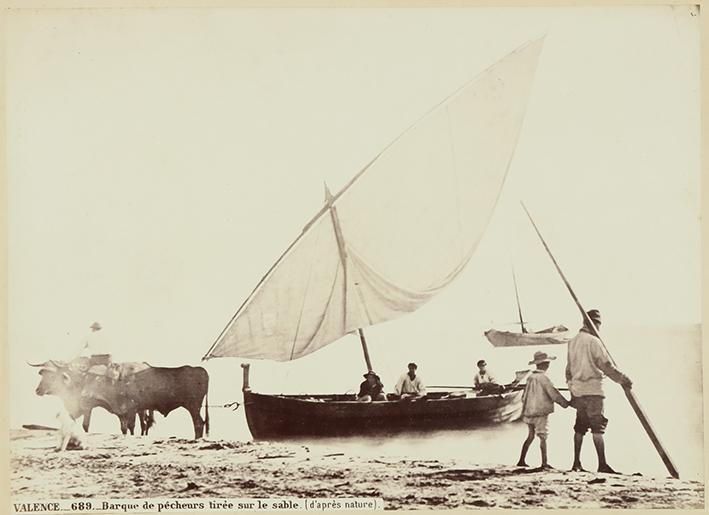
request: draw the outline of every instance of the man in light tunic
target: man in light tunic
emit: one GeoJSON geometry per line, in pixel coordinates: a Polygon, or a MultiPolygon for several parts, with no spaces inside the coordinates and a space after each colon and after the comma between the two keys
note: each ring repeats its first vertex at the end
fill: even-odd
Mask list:
{"type": "Polygon", "coordinates": [[[497,384],[497,380],[493,376],[487,369],[487,365],[486,361],[481,359],[477,363],[478,371],[474,377],[474,389],[482,389],[484,385],[489,384],[497,384]]]}
{"type": "Polygon", "coordinates": [[[408,372],[401,376],[395,387],[396,394],[402,398],[413,397],[421,397],[426,395],[426,391],[425,386],[420,377],[416,375],[417,367],[416,363],[408,363],[408,372]]]}
{"type": "Polygon", "coordinates": [[[104,347],[102,333],[100,333],[102,327],[98,322],[94,322],[89,328],[91,332],[89,334],[83,341],[79,356],[84,357],[89,357],[93,354],[96,354],[105,350],[101,347],[104,347]]]}
{"type": "MultiPolygon", "coordinates": [[[[612,363],[601,342],[594,334],[584,318],[584,325],[579,332],[568,344],[568,357],[566,371],[566,378],[572,397],[571,404],[577,411],[574,429],[574,460],[571,471],[583,471],[580,459],[580,453],[585,434],[590,428],[598,457],[598,472],[616,473],[606,461],[603,435],[608,422],[604,415],[604,395],[602,384],[604,374],[627,389],[632,386],[631,380],[617,369],[612,363]]],[[[600,312],[594,309],[586,313],[595,326],[596,330],[600,330],[601,322],[600,312]]]]}
{"type": "Polygon", "coordinates": [[[502,393],[504,390],[504,386],[498,384],[496,380],[487,368],[486,360],[478,360],[477,365],[479,370],[474,377],[474,388],[478,393],[480,395],[493,395],[502,393]]]}

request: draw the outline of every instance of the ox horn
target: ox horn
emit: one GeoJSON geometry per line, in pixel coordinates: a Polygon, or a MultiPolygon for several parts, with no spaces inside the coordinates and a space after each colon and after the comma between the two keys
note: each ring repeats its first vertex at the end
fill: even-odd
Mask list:
{"type": "Polygon", "coordinates": [[[46,367],[49,363],[49,361],[47,361],[43,363],[33,364],[29,362],[27,362],[28,365],[32,367],[46,367]]]}

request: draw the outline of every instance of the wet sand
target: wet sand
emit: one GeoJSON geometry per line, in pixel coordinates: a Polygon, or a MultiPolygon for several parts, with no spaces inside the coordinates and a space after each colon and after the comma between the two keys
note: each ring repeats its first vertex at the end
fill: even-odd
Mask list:
{"type": "Polygon", "coordinates": [[[697,508],[704,508],[704,486],[696,481],[649,478],[637,475],[615,475],[528,470],[504,465],[474,465],[461,461],[376,458],[347,455],[337,449],[287,443],[239,442],[212,440],[159,439],[101,434],[89,434],[90,449],[53,453],[56,432],[43,430],[12,430],[10,436],[11,493],[15,500],[40,500],[86,498],[124,499],[143,498],[282,498],[382,497],[386,509],[447,508],[697,508]]]}

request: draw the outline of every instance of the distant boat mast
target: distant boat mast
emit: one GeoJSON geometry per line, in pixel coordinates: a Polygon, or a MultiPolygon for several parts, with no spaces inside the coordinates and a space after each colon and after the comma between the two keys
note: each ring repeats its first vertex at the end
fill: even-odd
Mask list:
{"type": "Polygon", "coordinates": [[[515,294],[518,308],[519,322],[521,326],[522,333],[528,333],[527,329],[526,329],[522,314],[520,301],[519,298],[518,291],[515,274],[514,272],[514,268],[512,268],[512,274],[515,291],[515,294]]]}

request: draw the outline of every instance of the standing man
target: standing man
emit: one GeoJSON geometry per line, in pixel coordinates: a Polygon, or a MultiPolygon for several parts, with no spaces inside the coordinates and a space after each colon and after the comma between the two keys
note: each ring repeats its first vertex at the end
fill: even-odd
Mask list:
{"type": "Polygon", "coordinates": [[[408,372],[401,376],[395,387],[395,391],[398,396],[402,398],[413,397],[422,397],[426,395],[425,385],[419,376],[416,375],[417,367],[416,363],[408,363],[408,372]]]}
{"type": "MultiPolygon", "coordinates": [[[[632,386],[631,380],[617,369],[612,363],[601,342],[594,334],[584,316],[584,325],[579,332],[568,344],[568,357],[566,371],[566,378],[572,398],[571,404],[577,411],[574,429],[574,460],[571,471],[584,471],[579,458],[585,433],[590,429],[598,458],[598,472],[616,474],[606,461],[603,435],[608,421],[604,416],[604,395],[602,384],[604,374],[627,389],[632,386]]],[[[588,317],[593,323],[597,331],[601,330],[601,316],[598,310],[594,309],[587,312],[588,317]]]]}

